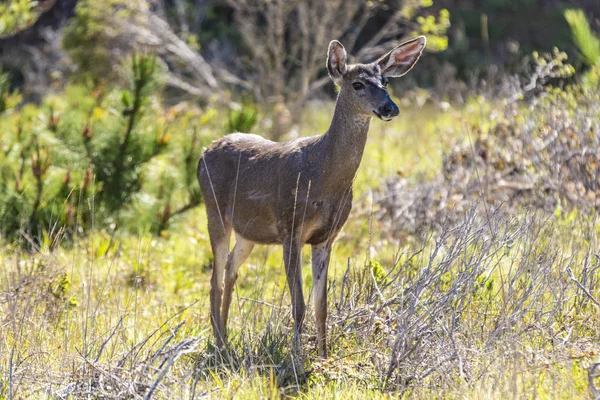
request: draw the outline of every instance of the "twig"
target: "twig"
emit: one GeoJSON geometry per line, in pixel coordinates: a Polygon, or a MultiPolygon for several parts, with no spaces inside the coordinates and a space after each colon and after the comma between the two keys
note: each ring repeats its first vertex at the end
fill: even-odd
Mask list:
{"type": "Polygon", "coordinates": [[[187,353],[192,352],[199,343],[199,340],[194,338],[195,339],[188,339],[179,344],[175,349],[172,355],[168,358],[168,362],[161,371],[159,375],[156,379],[152,385],[144,398],[145,400],[149,400],[156,389],[160,382],[174,363],[180,356],[187,353]]]}
{"type": "Polygon", "coordinates": [[[595,383],[595,379],[599,377],[600,375],[600,358],[597,363],[596,363],[590,368],[588,372],[588,376],[589,388],[592,393],[593,399],[595,400],[599,400],[600,398],[600,393],[596,387],[595,383]]]}
{"type": "Polygon", "coordinates": [[[272,308],[280,310],[283,309],[287,309],[287,307],[284,307],[278,306],[268,302],[241,296],[239,298],[242,300],[244,300],[252,302],[258,304],[265,305],[272,308]]]}
{"type": "Polygon", "coordinates": [[[570,265],[566,266],[566,270],[570,278],[583,292],[597,307],[600,307],[600,302],[591,294],[587,288],[576,279],[571,269],[570,265]]]}
{"type": "Polygon", "coordinates": [[[121,316],[118,322],[115,326],[115,327],[109,336],[102,344],[94,361],[96,363],[98,362],[104,349],[107,344],[113,337],[117,332],[117,330],[122,323],[123,320],[125,316],[121,316]]]}

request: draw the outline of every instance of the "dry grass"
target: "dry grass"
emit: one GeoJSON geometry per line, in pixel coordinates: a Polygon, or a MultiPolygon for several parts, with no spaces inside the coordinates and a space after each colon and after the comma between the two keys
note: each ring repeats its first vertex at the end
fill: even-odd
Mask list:
{"type": "MultiPolygon", "coordinates": [[[[188,398],[244,396],[259,398],[283,393],[336,396],[352,387],[364,395],[412,395],[425,398],[457,395],[476,398],[479,394],[496,398],[528,397],[539,398],[586,397],[587,391],[586,372],[597,356],[598,309],[592,296],[599,294],[599,255],[589,246],[567,233],[578,226],[537,213],[522,213],[510,216],[496,209],[483,219],[473,207],[457,225],[444,225],[441,231],[395,249],[391,261],[382,256],[379,262],[349,259],[346,270],[339,268],[330,277],[330,340],[332,359],[318,362],[314,348],[315,331],[312,318],[308,319],[305,348],[308,353],[307,376],[297,376],[290,361],[291,319],[284,282],[277,274],[277,255],[266,252],[254,256],[238,286],[230,351],[220,355],[212,348],[206,300],[196,289],[201,286],[206,293],[207,272],[191,272],[201,282],[178,288],[194,276],[178,276],[175,268],[163,277],[164,259],[177,258],[180,251],[190,251],[193,244],[169,247],[183,238],[171,238],[161,245],[143,239],[136,250],[126,241],[99,254],[104,238],[75,249],[27,256],[15,251],[2,256],[5,269],[2,291],[2,378],[5,398],[148,398],[188,398]],[[130,262],[136,263],[138,279],[131,280],[130,262]]],[[[587,240],[596,243],[596,234],[587,240]]]]}

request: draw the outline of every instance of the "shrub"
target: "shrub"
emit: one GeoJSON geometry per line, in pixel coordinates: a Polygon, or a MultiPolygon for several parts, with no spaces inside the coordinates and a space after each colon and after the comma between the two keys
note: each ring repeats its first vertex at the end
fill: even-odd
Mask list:
{"type": "Polygon", "coordinates": [[[583,11],[579,9],[569,9],[564,12],[565,18],[570,26],[572,37],[585,63],[590,66],[596,66],[600,61],[600,39],[594,34],[586,17],[583,11]]]}
{"type": "Polygon", "coordinates": [[[12,1],[0,3],[0,38],[4,36],[8,36],[28,27],[36,21],[38,14],[36,8],[39,2],[30,0],[10,0],[12,1]]]}
{"type": "MultiPolygon", "coordinates": [[[[480,116],[464,125],[465,141],[457,141],[445,155],[438,175],[431,181],[413,184],[405,177],[390,178],[385,189],[381,190],[380,217],[389,223],[390,230],[395,232],[414,233],[434,227],[438,229],[443,222],[456,222],[464,211],[479,201],[495,205],[507,202],[513,212],[524,206],[531,206],[551,212],[578,208],[589,212],[600,207],[600,183],[598,169],[600,162],[600,138],[597,133],[600,129],[598,107],[600,99],[594,86],[575,85],[562,89],[549,86],[536,88],[536,81],[547,82],[552,79],[568,76],[573,68],[566,63],[562,52],[552,58],[536,55],[538,65],[531,78],[512,90],[503,101],[496,101],[497,107],[491,107],[483,122],[480,116]],[[519,104],[516,99],[526,99],[525,104],[519,104]]],[[[473,104],[483,104],[484,99],[473,99],[473,104]]]]}
{"type": "Polygon", "coordinates": [[[437,15],[425,11],[434,5],[432,0],[417,0],[402,2],[390,2],[363,0],[357,1],[331,0],[326,2],[309,0],[294,2],[266,2],[262,0],[227,0],[227,4],[233,9],[233,21],[245,45],[240,47],[243,53],[242,59],[247,59],[246,72],[254,84],[253,94],[258,102],[281,98],[290,109],[299,110],[313,93],[330,82],[324,71],[322,58],[330,40],[336,37],[342,41],[350,54],[359,61],[371,60],[399,44],[399,38],[404,37],[409,33],[427,35],[429,51],[442,51],[448,46],[447,31],[450,25],[450,15],[448,10],[442,8],[437,15]]]}
{"type": "Polygon", "coordinates": [[[75,15],[64,29],[62,37],[62,45],[77,68],[77,74],[79,78],[92,80],[95,84],[108,83],[117,76],[114,61],[130,54],[130,49],[118,40],[122,38],[123,30],[120,26],[108,23],[113,17],[125,24],[134,17],[131,10],[135,8],[137,3],[130,0],[109,0],[105,2],[83,1],[78,2],[75,15]]]}
{"type": "Polygon", "coordinates": [[[227,127],[227,132],[240,132],[249,133],[256,124],[258,120],[258,110],[254,106],[250,105],[241,105],[243,106],[239,109],[229,111],[227,127]]]}
{"type": "Polygon", "coordinates": [[[11,88],[10,75],[0,69],[0,113],[8,110],[16,106],[21,101],[22,97],[18,91],[11,88]]]}
{"type": "Polygon", "coordinates": [[[48,96],[40,106],[26,105],[18,112],[0,114],[0,221],[0,234],[13,239],[22,236],[34,247],[42,245],[52,246],[55,240],[93,226],[117,228],[131,221],[135,229],[159,232],[167,227],[171,218],[199,204],[200,196],[193,176],[199,152],[199,132],[171,127],[175,124],[197,126],[211,119],[190,107],[187,112],[162,109],[158,96],[161,81],[156,71],[156,60],[152,55],[137,54],[129,61],[130,83],[128,88],[107,90],[101,87],[91,90],[84,86],[68,86],[65,94],[48,96]],[[173,140],[173,131],[182,132],[173,140]]]}

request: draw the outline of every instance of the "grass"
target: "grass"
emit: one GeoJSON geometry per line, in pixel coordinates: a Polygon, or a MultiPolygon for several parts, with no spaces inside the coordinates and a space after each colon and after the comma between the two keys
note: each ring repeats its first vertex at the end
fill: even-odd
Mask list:
{"type": "MultiPolygon", "coordinates": [[[[0,288],[0,398],[143,398],[152,394],[153,398],[279,398],[283,396],[330,399],[397,398],[538,398],[543,399],[588,398],[588,370],[598,356],[599,309],[567,276],[565,266],[598,298],[598,227],[596,214],[531,212],[525,208],[508,214],[501,209],[482,218],[473,211],[466,213],[461,223],[438,232],[397,238],[373,215],[377,208],[370,191],[380,186],[389,175],[402,174],[418,182],[435,174],[450,143],[468,139],[464,125],[481,121],[477,108],[443,113],[432,108],[408,108],[392,123],[373,122],[363,163],[356,181],[356,206],[334,249],[330,267],[329,318],[331,358],[323,362],[316,358],[314,318],[308,310],[305,344],[308,376],[297,375],[289,358],[292,322],[280,247],[259,245],[240,271],[229,320],[231,351],[220,355],[212,349],[208,302],[211,257],[203,207],[186,214],[174,228],[160,237],[117,234],[95,231],[75,243],[29,255],[7,241],[1,244],[0,262],[3,266],[0,288]]],[[[329,122],[330,106],[309,109],[301,134],[323,133],[329,122]]],[[[305,297],[311,290],[310,268],[304,267],[305,297]]]]}

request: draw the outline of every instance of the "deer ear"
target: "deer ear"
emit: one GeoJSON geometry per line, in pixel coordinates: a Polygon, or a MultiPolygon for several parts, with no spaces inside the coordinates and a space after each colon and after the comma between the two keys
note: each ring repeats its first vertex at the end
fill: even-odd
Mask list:
{"type": "Polygon", "coordinates": [[[332,40],[329,45],[327,61],[327,67],[329,75],[333,81],[337,84],[341,84],[342,79],[345,74],[347,70],[346,62],[347,58],[347,54],[343,45],[337,40],[332,40]]]}
{"type": "Polygon", "coordinates": [[[426,40],[425,36],[421,36],[403,43],[398,46],[380,58],[375,63],[380,67],[382,76],[389,77],[401,77],[412,69],[420,57],[426,45],[426,40]]]}

